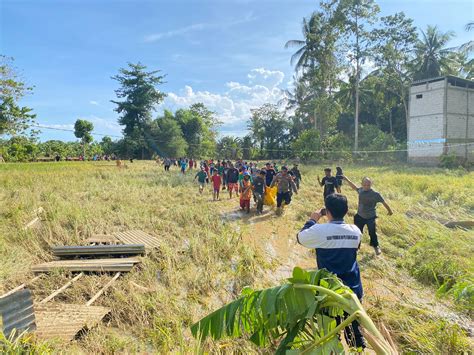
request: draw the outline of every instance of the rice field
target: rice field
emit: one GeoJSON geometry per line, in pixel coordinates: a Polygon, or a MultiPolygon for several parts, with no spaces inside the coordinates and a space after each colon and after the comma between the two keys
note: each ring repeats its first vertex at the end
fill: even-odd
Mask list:
{"type": "MultiPolygon", "coordinates": [[[[119,352],[170,352],[255,353],[260,351],[245,339],[207,342],[202,350],[190,334],[190,325],[219,306],[237,297],[244,286],[263,287],[274,285],[288,276],[294,266],[315,268],[314,254],[295,244],[295,235],[312,211],[322,206],[322,191],[316,180],[317,175],[323,176],[322,166],[302,166],[303,182],[300,192],[280,217],[267,207],[263,216],[241,214],[238,200],[222,192],[220,201],[213,202],[210,188],[200,196],[192,174],[181,176],[176,169],[166,174],[154,161],[128,163],[128,169],[118,169],[115,164],[102,162],[75,162],[19,164],[0,164],[0,294],[33,277],[30,271],[32,265],[52,259],[49,246],[78,244],[94,234],[105,234],[134,229],[142,230],[159,238],[161,247],[143,260],[142,265],[120,278],[96,304],[112,308],[112,314],[105,322],[71,343],[57,342],[40,343],[33,338],[10,347],[40,352],[114,353],[119,352]],[[24,227],[34,216],[34,211],[42,207],[41,222],[24,231],[24,227]]],[[[375,189],[383,195],[394,211],[394,216],[388,216],[383,208],[379,208],[378,231],[383,254],[376,258],[365,233],[359,257],[365,290],[364,305],[372,318],[387,327],[401,353],[458,353],[472,351],[472,338],[474,303],[474,235],[472,230],[446,228],[442,223],[447,221],[474,220],[474,173],[461,170],[422,169],[402,166],[387,167],[346,166],[343,171],[354,182],[367,175],[373,179],[375,189]]],[[[83,279],[54,301],[83,304],[110,278],[105,275],[83,279]]],[[[42,299],[66,281],[66,275],[57,273],[31,286],[36,299],[42,299]]],[[[351,204],[348,220],[352,220],[357,206],[356,193],[342,186],[351,204]]]]}

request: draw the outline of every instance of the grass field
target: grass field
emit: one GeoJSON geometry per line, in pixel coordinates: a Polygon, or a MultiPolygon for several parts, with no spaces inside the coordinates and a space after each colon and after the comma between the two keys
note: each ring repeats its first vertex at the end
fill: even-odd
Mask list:
{"type": "MultiPolygon", "coordinates": [[[[30,268],[33,264],[52,259],[47,247],[62,244],[77,244],[93,234],[103,234],[132,229],[140,229],[159,237],[162,247],[144,260],[141,266],[118,280],[110,292],[100,298],[96,304],[112,308],[112,316],[107,322],[72,343],[53,342],[45,344],[34,343],[32,349],[95,353],[169,351],[187,353],[199,350],[188,328],[201,317],[237,296],[244,285],[263,287],[274,285],[289,275],[292,266],[315,267],[314,254],[295,244],[294,238],[311,211],[322,206],[322,192],[316,182],[316,174],[322,175],[322,167],[302,166],[303,184],[299,194],[281,217],[276,217],[273,210],[261,216],[240,214],[237,200],[222,194],[221,201],[213,202],[210,190],[200,197],[190,175],[182,176],[175,170],[167,174],[153,162],[136,162],[121,170],[110,163],[69,163],[0,164],[0,294],[31,278],[30,268]],[[22,229],[39,206],[45,210],[43,222],[26,232],[22,229]]],[[[472,220],[474,209],[474,173],[404,167],[353,167],[345,167],[345,174],[356,182],[366,175],[373,178],[374,186],[394,209],[394,215],[390,217],[380,208],[378,223],[383,254],[376,258],[365,234],[359,258],[365,291],[364,305],[376,322],[385,324],[402,352],[433,353],[457,353],[471,351],[473,343],[468,330],[473,327],[474,301],[474,238],[472,231],[445,228],[440,222],[451,220],[472,220]]],[[[110,276],[85,277],[54,301],[71,303],[85,303],[110,276]]],[[[204,350],[214,352],[257,352],[256,348],[243,339],[206,343],[204,350]]],[[[58,273],[31,286],[35,297],[41,299],[56,289],[67,277],[58,273]]],[[[350,198],[350,221],[357,205],[356,194],[343,185],[343,192],[350,198]]]]}

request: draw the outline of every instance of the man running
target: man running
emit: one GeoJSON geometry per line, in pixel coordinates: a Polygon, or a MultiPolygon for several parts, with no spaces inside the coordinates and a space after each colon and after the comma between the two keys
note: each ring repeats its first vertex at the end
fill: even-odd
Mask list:
{"type": "Polygon", "coordinates": [[[376,211],[376,207],[377,203],[381,202],[388,212],[389,217],[393,212],[380,194],[372,189],[372,182],[370,178],[364,177],[362,181],[362,187],[358,187],[344,175],[344,179],[347,181],[348,185],[358,193],[358,208],[357,213],[354,217],[354,223],[360,230],[363,233],[364,226],[367,225],[370,238],[370,245],[374,248],[376,255],[380,255],[382,252],[380,248],[376,231],[376,220],[377,216],[376,211]]]}
{"type": "Polygon", "coordinates": [[[282,203],[284,199],[286,205],[289,205],[291,202],[291,190],[297,195],[297,188],[292,178],[288,173],[288,170],[286,166],[283,166],[280,173],[275,176],[270,186],[271,187],[277,186],[277,214],[281,214],[282,210],[282,203]]]}
{"type": "Polygon", "coordinates": [[[317,179],[320,186],[324,186],[324,190],[323,195],[324,199],[329,195],[335,193],[337,189],[338,194],[339,192],[340,194],[340,189],[337,183],[337,179],[333,176],[331,174],[331,168],[324,168],[325,176],[321,181],[318,175],[317,179]]]}
{"type": "MultiPolygon", "coordinates": [[[[307,248],[316,249],[316,260],[318,269],[324,268],[333,273],[347,286],[362,300],[363,291],[359,267],[357,261],[357,253],[361,238],[361,232],[356,225],[346,224],[344,218],[348,211],[347,197],[339,194],[332,194],[325,198],[325,209],[312,213],[310,220],[306,222],[303,228],[297,235],[297,239],[298,243],[307,248]],[[329,223],[321,224],[317,224],[321,217],[326,214],[329,223]]],[[[359,323],[355,320],[350,327],[346,327],[344,331],[347,343],[352,347],[364,349],[366,346],[365,341],[360,330],[359,323]]]]}
{"type": "Polygon", "coordinates": [[[203,167],[202,167],[200,171],[196,174],[194,179],[195,181],[197,177],[198,178],[199,186],[199,192],[201,195],[203,191],[206,183],[206,179],[208,178],[208,174],[206,172],[203,167]]]}

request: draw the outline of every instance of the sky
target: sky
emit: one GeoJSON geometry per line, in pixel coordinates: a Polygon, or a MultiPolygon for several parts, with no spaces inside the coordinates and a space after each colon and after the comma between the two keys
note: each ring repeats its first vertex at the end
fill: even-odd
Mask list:
{"type": "MultiPolygon", "coordinates": [[[[161,70],[166,76],[165,83],[159,88],[168,95],[157,109],[156,116],[165,109],[175,110],[201,101],[217,114],[222,123],[220,134],[244,135],[251,109],[268,102],[277,104],[284,96],[284,90],[290,87],[294,70],[290,64],[292,49],[284,49],[287,39],[302,39],[301,20],[317,8],[318,1],[314,0],[126,0],[0,0],[0,54],[15,58],[14,65],[28,84],[34,86],[33,93],[24,98],[21,103],[34,109],[38,125],[71,130],[78,117],[93,122],[95,132],[120,137],[122,128],[117,124],[118,115],[114,110],[115,91],[119,84],[110,78],[129,62],[141,62],[151,70],[161,70]]],[[[451,45],[458,45],[472,39],[473,34],[464,31],[464,25],[474,19],[474,0],[386,0],[378,2],[383,16],[402,11],[414,20],[417,27],[423,29],[429,24],[436,25],[443,31],[454,31],[456,36],[451,45]]],[[[50,139],[76,140],[72,132],[43,129],[39,137],[42,141],[50,139]]]]}

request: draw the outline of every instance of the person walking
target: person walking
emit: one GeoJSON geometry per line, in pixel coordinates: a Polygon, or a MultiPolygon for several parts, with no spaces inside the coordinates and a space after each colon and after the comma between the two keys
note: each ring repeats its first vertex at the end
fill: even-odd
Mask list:
{"type": "Polygon", "coordinates": [[[194,179],[195,181],[197,177],[198,178],[199,188],[199,192],[201,195],[207,182],[208,175],[204,169],[205,168],[201,168],[201,170],[195,175],[194,179]]]}
{"type": "Polygon", "coordinates": [[[229,194],[229,197],[232,198],[232,194],[234,190],[235,191],[238,198],[239,194],[239,183],[238,185],[239,177],[239,172],[231,163],[227,172],[227,186],[229,194]]]}
{"type": "Polygon", "coordinates": [[[253,192],[256,205],[257,214],[262,214],[263,212],[264,196],[266,187],[265,178],[265,174],[266,174],[265,170],[260,170],[255,178],[253,182],[253,192]]]}
{"type": "Polygon", "coordinates": [[[270,186],[271,187],[277,186],[277,214],[281,214],[282,210],[282,204],[285,200],[285,205],[289,205],[291,202],[291,194],[292,190],[296,195],[298,192],[295,184],[293,181],[292,177],[288,174],[288,170],[286,166],[283,166],[280,173],[275,176],[270,186]]]}
{"type": "Polygon", "coordinates": [[[319,184],[324,187],[323,195],[324,199],[329,195],[335,193],[336,191],[340,194],[340,189],[338,185],[336,177],[332,176],[330,167],[324,169],[325,175],[321,181],[318,175],[317,179],[319,184]]]}
{"type": "Polygon", "coordinates": [[[380,247],[376,230],[376,221],[377,217],[376,208],[378,203],[382,203],[388,212],[389,216],[393,214],[391,207],[387,204],[381,194],[372,189],[372,180],[368,177],[364,177],[362,181],[362,186],[358,187],[344,175],[344,180],[346,180],[349,186],[358,193],[358,208],[357,213],[354,217],[354,223],[360,230],[362,234],[366,224],[370,238],[370,245],[374,248],[376,255],[380,255],[382,252],[380,247]]]}
{"type": "Polygon", "coordinates": [[[276,174],[277,174],[275,170],[271,164],[270,163],[266,163],[265,167],[266,171],[266,185],[269,186],[270,186],[276,174]]]}
{"type": "Polygon", "coordinates": [[[240,206],[242,210],[246,210],[247,213],[251,212],[250,211],[250,202],[252,194],[252,183],[250,179],[250,173],[245,171],[244,176],[244,177],[242,181],[242,189],[240,197],[240,206]]]}
{"type": "MultiPolygon", "coordinates": [[[[318,269],[325,269],[337,275],[338,278],[355,293],[361,302],[363,295],[363,290],[359,267],[357,260],[357,254],[361,239],[362,233],[356,225],[348,224],[344,223],[344,218],[348,211],[348,206],[347,199],[344,195],[336,194],[329,194],[325,200],[325,208],[312,213],[309,221],[306,222],[302,229],[297,235],[297,242],[306,248],[315,249],[316,253],[316,261],[318,269]],[[329,223],[319,224],[318,222],[325,214],[329,223]]],[[[365,340],[361,332],[358,321],[353,321],[352,324],[344,329],[345,337],[348,344],[352,347],[363,350],[366,346],[365,340]]],[[[338,324],[342,323],[342,319],[338,319],[338,324]]]]}
{"type": "Polygon", "coordinates": [[[299,190],[300,186],[300,182],[302,181],[301,173],[298,168],[298,164],[295,163],[293,167],[290,171],[293,175],[295,179],[295,183],[298,190],[299,190]]]}

